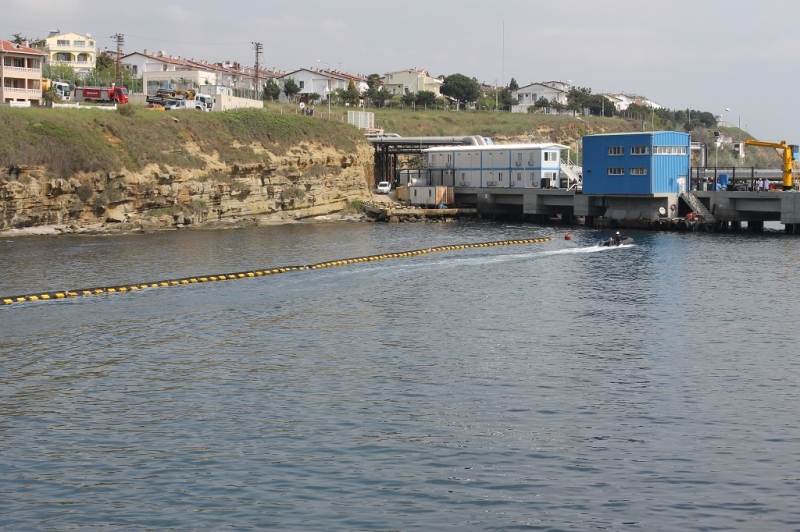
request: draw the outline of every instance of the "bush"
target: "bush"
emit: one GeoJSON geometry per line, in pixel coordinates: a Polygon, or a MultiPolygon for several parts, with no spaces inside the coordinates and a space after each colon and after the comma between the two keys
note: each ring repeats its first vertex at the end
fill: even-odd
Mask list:
{"type": "Polygon", "coordinates": [[[136,113],[136,109],[133,105],[129,104],[119,104],[117,107],[117,113],[123,116],[128,117],[133,117],[136,113]]]}
{"type": "Polygon", "coordinates": [[[354,200],[350,201],[347,201],[344,208],[342,212],[345,214],[356,214],[361,213],[363,209],[363,203],[359,200],[354,200]]]}
{"type": "Polygon", "coordinates": [[[91,186],[83,184],[77,188],[75,192],[81,202],[86,203],[89,199],[93,197],[94,193],[94,189],[91,186]]]}
{"type": "Polygon", "coordinates": [[[280,194],[280,200],[286,201],[292,199],[297,199],[302,200],[305,196],[305,191],[299,188],[294,187],[283,189],[280,194]]]}
{"type": "Polygon", "coordinates": [[[122,189],[117,186],[108,186],[104,191],[102,195],[105,198],[107,203],[114,203],[119,201],[123,199],[123,193],[122,189]]]}

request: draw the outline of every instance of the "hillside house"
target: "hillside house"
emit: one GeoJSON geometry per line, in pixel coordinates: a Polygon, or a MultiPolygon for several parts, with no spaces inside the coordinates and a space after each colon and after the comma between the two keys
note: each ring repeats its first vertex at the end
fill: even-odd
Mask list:
{"type": "Polygon", "coordinates": [[[97,54],[96,42],[90,34],[82,35],[75,33],[61,33],[60,30],[55,30],[42,40],[32,43],[32,47],[44,53],[45,57],[45,63],[56,65],[66,65],[72,67],[78,75],[84,76],[95,70],[97,54]]]}
{"type": "Polygon", "coordinates": [[[309,95],[315,93],[320,95],[321,99],[320,101],[327,100],[328,94],[338,89],[346,90],[349,85],[349,78],[330,71],[326,71],[310,68],[308,69],[300,69],[289,72],[279,77],[277,80],[282,92],[279,97],[279,101],[284,102],[288,102],[289,100],[283,91],[284,86],[287,80],[291,78],[296,83],[300,90],[297,96],[298,101],[307,102],[309,95]]]}
{"type": "Polygon", "coordinates": [[[28,46],[25,40],[19,45],[0,39],[0,102],[8,104],[41,105],[42,101],[42,70],[45,53],[28,46]]]}
{"type": "Polygon", "coordinates": [[[517,102],[512,107],[512,112],[521,113],[527,113],[529,107],[534,105],[540,98],[544,98],[550,101],[554,100],[559,103],[565,105],[568,103],[568,85],[558,82],[541,82],[539,83],[533,83],[517,89],[511,92],[512,98],[517,102]],[[566,88],[559,88],[561,86],[566,88]]]}
{"type": "MultiPolygon", "coordinates": [[[[164,51],[150,54],[146,50],[125,55],[121,60],[123,68],[127,69],[134,77],[141,78],[148,93],[154,92],[159,87],[172,85],[178,88],[200,89],[204,87],[220,87],[222,92],[217,91],[216,94],[239,92],[254,93],[256,86],[256,73],[254,68],[236,63],[210,63],[206,61],[170,56],[164,51]],[[226,91],[221,89],[231,89],[226,91]]],[[[263,87],[267,80],[278,76],[274,71],[258,68],[258,87],[263,87]]]]}
{"type": "Polygon", "coordinates": [[[442,96],[440,90],[443,83],[442,79],[431,77],[426,70],[411,68],[411,69],[396,71],[385,74],[383,81],[383,86],[391,93],[400,95],[425,91],[433,92],[438,97],[442,96]]]}
{"type": "Polygon", "coordinates": [[[627,95],[624,93],[608,93],[603,95],[608,99],[613,102],[618,112],[627,110],[630,105],[635,104],[653,109],[662,109],[661,105],[648,99],[634,95],[627,95]]]}

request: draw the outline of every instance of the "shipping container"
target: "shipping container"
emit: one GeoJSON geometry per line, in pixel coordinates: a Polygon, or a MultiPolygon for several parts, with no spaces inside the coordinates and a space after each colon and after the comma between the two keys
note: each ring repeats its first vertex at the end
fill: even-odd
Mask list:
{"type": "Polygon", "coordinates": [[[454,189],[451,187],[418,186],[414,187],[409,187],[409,196],[408,200],[411,205],[425,207],[435,207],[441,205],[449,205],[454,203],[454,189]]]}

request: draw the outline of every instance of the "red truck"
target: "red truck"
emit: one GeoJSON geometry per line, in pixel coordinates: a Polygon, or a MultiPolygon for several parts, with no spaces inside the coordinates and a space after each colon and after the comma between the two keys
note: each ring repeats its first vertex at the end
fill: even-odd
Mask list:
{"type": "Polygon", "coordinates": [[[125,87],[76,87],[73,92],[73,97],[76,102],[86,102],[109,103],[125,104],[129,102],[128,91],[125,87]]]}

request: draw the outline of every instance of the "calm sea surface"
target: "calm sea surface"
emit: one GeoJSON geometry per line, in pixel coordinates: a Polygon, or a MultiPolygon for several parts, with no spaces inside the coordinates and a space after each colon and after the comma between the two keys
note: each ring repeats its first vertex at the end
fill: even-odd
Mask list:
{"type": "Polygon", "coordinates": [[[568,242],[562,228],[507,224],[355,224],[341,223],[121,236],[0,238],[0,296],[259,269],[459,243],[554,236],[549,243],[462,250],[267,277],[0,307],[0,530],[210,530],[237,529],[324,530],[800,530],[800,293],[797,282],[800,239],[769,231],[761,235],[636,233],[636,246],[600,251],[589,247],[611,233],[577,228],[568,242]]]}

